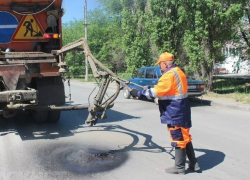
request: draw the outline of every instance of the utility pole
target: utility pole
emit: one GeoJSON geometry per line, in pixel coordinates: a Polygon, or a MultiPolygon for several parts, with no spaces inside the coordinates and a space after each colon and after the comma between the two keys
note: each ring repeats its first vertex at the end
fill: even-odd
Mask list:
{"type": "MultiPolygon", "coordinates": [[[[87,41],[87,0],[85,0],[85,11],[84,9],[85,17],[85,38],[87,41]]],[[[88,62],[86,52],[85,55],[85,81],[88,81],[88,62]]]]}

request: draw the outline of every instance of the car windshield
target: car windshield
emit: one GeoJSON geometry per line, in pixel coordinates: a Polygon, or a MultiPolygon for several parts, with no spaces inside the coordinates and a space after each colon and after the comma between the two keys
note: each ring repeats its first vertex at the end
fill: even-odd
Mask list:
{"type": "Polygon", "coordinates": [[[145,78],[154,78],[154,73],[155,75],[154,71],[155,73],[154,69],[148,69],[146,70],[146,74],[145,78]]]}
{"type": "Polygon", "coordinates": [[[145,69],[138,69],[138,70],[134,77],[137,78],[144,78],[145,74],[145,69]]]}

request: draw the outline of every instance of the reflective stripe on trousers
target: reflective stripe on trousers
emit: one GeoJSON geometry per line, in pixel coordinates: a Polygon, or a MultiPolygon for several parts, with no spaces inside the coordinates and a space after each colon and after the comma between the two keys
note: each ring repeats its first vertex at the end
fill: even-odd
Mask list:
{"type": "Polygon", "coordinates": [[[180,127],[174,126],[176,127],[168,127],[168,131],[170,132],[171,141],[171,145],[174,147],[180,147],[182,149],[186,148],[186,144],[190,142],[191,142],[192,139],[190,133],[189,135],[190,128],[186,128],[180,127]]]}

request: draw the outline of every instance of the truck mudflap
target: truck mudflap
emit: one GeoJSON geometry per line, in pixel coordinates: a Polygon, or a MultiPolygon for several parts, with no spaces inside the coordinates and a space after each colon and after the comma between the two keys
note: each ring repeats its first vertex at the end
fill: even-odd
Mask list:
{"type": "MultiPolygon", "coordinates": [[[[18,65],[10,65],[0,66],[0,76],[4,78],[3,79],[7,88],[10,90],[15,90],[17,85],[18,80],[20,75],[25,75],[25,65],[20,65],[20,64],[18,65]]],[[[0,62],[2,62],[1,60],[0,62]]]]}

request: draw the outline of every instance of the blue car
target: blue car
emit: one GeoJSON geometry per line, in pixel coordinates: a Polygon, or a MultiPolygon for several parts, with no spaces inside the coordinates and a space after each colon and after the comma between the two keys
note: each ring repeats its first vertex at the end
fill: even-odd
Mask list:
{"type": "MultiPolygon", "coordinates": [[[[137,86],[133,84],[134,83],[141,86],[147,86],[154,87],[158,82],[158,81],[162,75],[160,68],[161,67],[155,66],[153,67],[147,67],[139,68],[137,72],[132,78],[128,80],[129,82],[130,80],[131,84],[128,84],[128,87],[132,89],[137,89],[141,90],[142,88],[137,86]]],[[[194,80],[189,78],[187,78],[188,86],[188,97],[192,98],[201,96],[207,92],[203,91],[205,90],[205,82],[203,81],[194,80]]],[[[130,94],[128,89],[125,87],[123,92],[124,98],[128,99],[130,98],[130,94]]]]}

